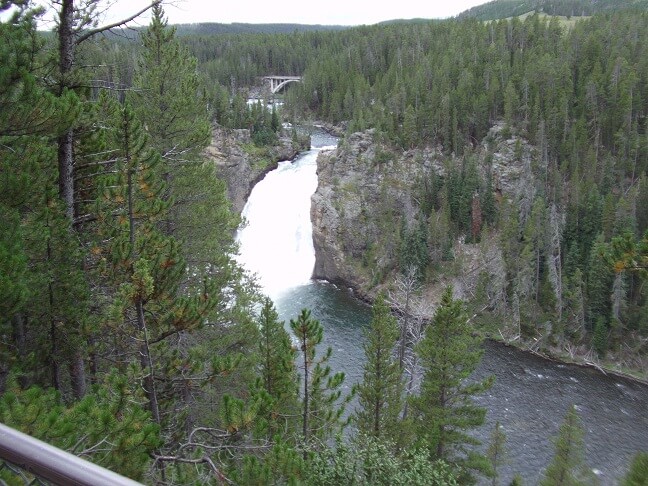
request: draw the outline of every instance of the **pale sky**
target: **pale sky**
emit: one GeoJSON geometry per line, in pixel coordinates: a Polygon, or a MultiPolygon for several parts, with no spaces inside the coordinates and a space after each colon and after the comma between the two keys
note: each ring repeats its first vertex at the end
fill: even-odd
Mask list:
{"type": "MultiPolygon", "coordinates": [[[[164,0],[165,11],[170,24],[207,22],[226,23],[238,22],[245,23],[289,23],[335,25],[353,25],[372,24],[387,20],[400,19],[423,18],[427,19],[452,17],[473,6],[485,3],[488,0],[321,0],[317,2],[305,0],[229,0],[225,1],[207,0],[164,0]]],[[[107,23],[130,16],[147,4],[147,0],[106,0],[104,5],[112,4],[104,18],[107,23]]],[[[137,24],[146,25],[148,20],[144,17],[137,24]]]]}

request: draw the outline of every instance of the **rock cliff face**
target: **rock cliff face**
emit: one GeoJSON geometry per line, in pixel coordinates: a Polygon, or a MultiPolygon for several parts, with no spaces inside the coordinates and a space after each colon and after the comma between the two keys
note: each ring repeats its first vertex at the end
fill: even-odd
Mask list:
{"type": "Polygon", "coordinates": [[[259,149],[253,145],[249,130],[245,129],[232,130],[215,127],[212,133],[212,141],[206,152],[207,158],[215,163],[218,175],[225,180],[228,190],[228,197],[232,204],[232,210],[239,214],[241,213],[254,185],[259,181],[270,171],[277,167],[279,161],[294,159],[302,147],[296,147],[289,137],[281,137],[278,144],[272,147],[259,149]]]}
{"type": "MultiPolygon", "coordinates": [[[[316,257],[314,276],[354,288],[361,296],[369,299],[393,277],[397,268],[402,230],[410,230],[419,224],[422,188],[433,172],[443,176],[450,164],[461,164],[461,159],[445,156],[433,149],[392,152],[376,140],[372,130],[348,136],[335,151],[321,153],[318,159],[318,189],[312,197],[311,216],[316,257]]],[[[531,168],[531,161],[535,156],[535,149],[520,138],[503,138],[503,127],[496,124],[476,152],[482,174],[491,174],[493,187],[499,199],[508,198],[517,205],[523,218],[530,209],[535,181],[531,168]]],[[[495,236],[490,235],[479,245],[466,245],[461,238],[454,243],[453,251],[458,268],[452,282],[436,282],[438,286],[452,283],[460,295],[472,293],[476,278],[468,277],[476,268],[497,274],[501,272],[502,260],[495,236]]],[[[428,293],[437,294],[438,289],[430,288],[428,293]]]]}
{"type": "Polygon", "coordinates": [[[318,159],[318,189],[312,197],[311,216],[316,257],[314,277],[349,285],[360,291],[367,289],[377,277],[368,266],[370,258],[378,258],[382,266],[388,265],[397,250],[394,246],[396,242],[391,225],[403,218],[407,221],[413,221],[418,210],[416,188],[421,179],[431,170],[436,161],[432,154],[408,153],[399,158],[385,151],[384,147],[375,141],[373,130],[351,135],[334,151],[321,153],[318,159]]]}

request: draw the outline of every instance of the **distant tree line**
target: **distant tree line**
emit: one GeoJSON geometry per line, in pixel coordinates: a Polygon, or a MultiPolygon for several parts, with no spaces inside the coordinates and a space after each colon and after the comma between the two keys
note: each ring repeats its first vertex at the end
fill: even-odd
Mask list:
{"type": "Polygon", "coordinates": [[[595,14],[623,10],[645,11],[648,7],[648,2],[641,0],[630,0],[626,1],[612,0],[600,0],[596,1],[582,0],[536,0],[526,1],[504,0],[495,0],[472,8],[460,14],[458,18],[476,18],[480,20],[494,20],[514,17],[534,12],[541,12],[553,16],[577,17],[590,16],[595,14]]]}

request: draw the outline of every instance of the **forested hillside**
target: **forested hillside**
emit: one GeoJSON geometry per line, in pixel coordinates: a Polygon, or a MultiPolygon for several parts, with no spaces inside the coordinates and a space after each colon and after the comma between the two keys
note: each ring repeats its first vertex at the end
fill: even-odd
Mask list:
{"type": "Polygon", "coordinates": [[[602,357],[609,349],[634,348],[638,356],[643,356],[647,329],[645,287],[640,273],[614,271],[615,250],[626,242],[637,242],[646,230],[648,147],[645,116],[648,109],[647,14],[620,14],[594,17],[566,31],[557,20],[531,16],[523,22],[516,19],[485,24],[475,21],[450,21],[439,24],[375,27],[343,32],[321,48],[321,61],[307,66],[303,84],[292,90],[289,97],[296,112],[310,111],[315,118],[349,123],[349,132],[375,129],[374,140],[386,149],[372,160],[373,165],[400,159],[402,151],[432,148],[441,155],[441,170],[418,182],[418,214],[412,219],[397,208],[389,217],[401,233],[387,245],[378,245],[378,258],[365,263],[380,276],[414,262],[423,280],[437,278],[445,262],[454,259],[438,234],[476,243],[492,231],[497,232],[505,270],[503,285],[487,280],[494,276],[484,275],[489,309],[501,307],[500,317],[530,324],[522,334],[547,337],[537,326],[548,321],[553,339],[593,345],[602,357]],[[510,140],[514,160],[528,165],[530,178],[517,194],[506,193],[493,164],[499,142],[510,140]],[[380,248],[401,248],[386,254],[380,248]],[[504,129],[489,135],[494,125],[504,129]]]}
{"type": "Polygon", "coordinates": [[[481,20],[494,20],[514,17],[526,14],[530,12],[541,12],[551,16],[578,17],[590,16],[599,13],[607,13],[622,10],[646,11],[648,4],[645,0],[532,0],[525,1],[506,0],[495,0],[472,8],[460,14],[457,18],[475,18],[481,20]]]}
{"type": "Polygon", "coordinates": [[[347,126],[349,133],[371,129],[382,151],[373,163],[399,159],[399,151],[434,149],[441,155],[442,170],[417,184],[418,215],[413,219],[398,212],[391,219],[400,230],[377,252],[384,257],[365,264],[375,274],[386,276],[406,262],[415,261],[425,279],[435,280],[444,264],[453,258],[447,244],[434,240],[439,232],[476,244],[484,231],[497,233],[505,265],[504,287],[487,287],[491,302],[480,307],[501,309],[495,318],[535,324],[521,330],[524,335],[551,339],[555,342],[596,349],[602,357],[609,349],[631,351],[621,360],[642,369],[646,329],[646,297],[642,277],[636,272],[614,272],[624,241],[638,243],[647,228],[646,218],[648,149],[646,126],[648,65],[646,59],[648,18],[645,13],[620,12],[583,20],[568,30],[558,19],[533,15],[525,19],[484,23],[473,20],[398,24],[357,28],[333,34],[315,33],[273,37],[185,38],[208,77],[221,83],[219,99],[226,99],[229,88],[249,83],[254,74],[273,72],[304,75],[304,82],[288,91],[284,117],[305,116],[347,126]],[[520,194],[505,194],[492,164],[498,144],[510,139],[514,159],[529,166],[529,177],[520,194]],[[496,138],[488,137],[493,126],[503,127],[496,138]],[[238,72],[227,80],[215,73],[238,72]],[[552,324],[542,330],[535,328],[539,322],[552,324]]]}
{"type": "Polygon", "coordinates": [[[176,30],[178,36],[199,35],[245,34],[292,34],[298,32],[327,31],[335,31],[348,28],[348,27],[329,25],[286,24],[257,24],[235,23],[226,24],[212,23],[198,23],[196,24],[182,24],[175,26],[176,30]]]}

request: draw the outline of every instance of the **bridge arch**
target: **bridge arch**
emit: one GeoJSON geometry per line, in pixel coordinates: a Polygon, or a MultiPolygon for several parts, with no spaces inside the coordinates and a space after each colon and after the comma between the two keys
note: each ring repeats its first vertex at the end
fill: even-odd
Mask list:
{"type": "Polygon", "coordinates": [[[288,83],[301,82],[303,77],[297,76],[265,76],[264,79],[270,83],[270,89],[273,94],[275,94],[285,87],[288,83]]]}

